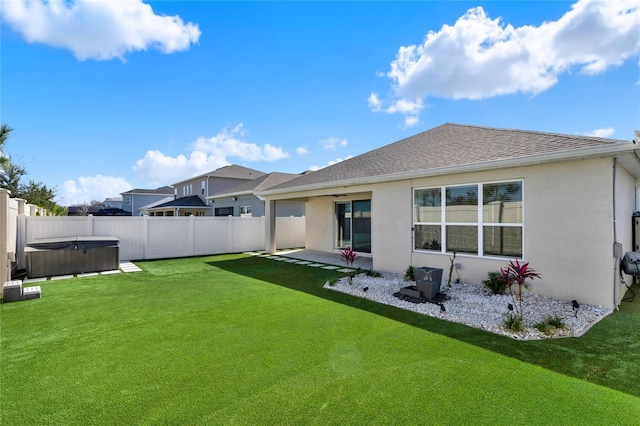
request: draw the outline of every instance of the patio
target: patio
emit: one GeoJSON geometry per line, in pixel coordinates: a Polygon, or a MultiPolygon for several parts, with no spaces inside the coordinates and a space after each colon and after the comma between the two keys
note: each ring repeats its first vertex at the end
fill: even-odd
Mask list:
{"type": "MultiPolygon", "coordinates": [[[[329,265],[344,266],[346,265],[339,252],[326,252],[304,249],[294,249],[290,250],[279,251],[275,254],[279,256],[295,259],[320,263],[324,263],[329,265]]],[[[369,257],[359,256],[355,261],[352,268],[360,268],[363,270],[373,270],[373,258],[369,257]]]]}

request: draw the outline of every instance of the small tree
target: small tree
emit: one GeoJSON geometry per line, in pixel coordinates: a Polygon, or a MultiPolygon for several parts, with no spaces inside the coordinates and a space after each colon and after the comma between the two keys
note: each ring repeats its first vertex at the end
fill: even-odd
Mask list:
{"type": "Polygon", "coordinates": [[[358,257],[351,247],[348,247],[340,251],[340,255],[345,262],[347,267],[349,270],[347,274],[348,276],[348,281],[351,286],[352,282],[352,269],[353,264],[358,257]]]}
{"type": "Polygon", "coordinates": [[[514,261],[510,261],[508,267],[499,269],[501,274],[506,283],[510,293],[515,302],[516,302],[516,298],[512,288],[513,285],[517,283],[518,287],[518,296],[517,301],[514,305],[519,306],[519,310],[518,314],[520,319],[523,319],[522,297],[523,287],[526,287],[526,280],[529,279],[539,278],[542,276],[530,267],[529,269],[529,262],[521,264],[519,262],[516,258],[514,261]]]}

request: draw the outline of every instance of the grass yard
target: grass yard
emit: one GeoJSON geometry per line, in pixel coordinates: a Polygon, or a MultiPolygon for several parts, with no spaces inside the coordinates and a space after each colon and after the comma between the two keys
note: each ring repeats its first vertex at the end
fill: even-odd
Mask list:
{"type": "Polygon", "coordinates": [[[321,288],[325,281],[342,275],[336,272],[243,255],[227,255],[184,259],[138,262],[142,272],[41,283],[43,299],[0,305],[1,344],[0,425],[136,424],[199,425],[377,424],[574,424],[631,425],[640,423],[640,300],[627,303],[580,338],[522,342],[353,297],[321,288]]]}

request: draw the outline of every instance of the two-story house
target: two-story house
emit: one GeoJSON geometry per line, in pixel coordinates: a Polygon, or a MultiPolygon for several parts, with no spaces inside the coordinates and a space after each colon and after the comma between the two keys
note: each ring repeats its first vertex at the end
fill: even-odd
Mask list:
{"type": "Polygon", "coordinates": [[[156,189],[134,189],[121,193],[122,199],[122,209],[127,215],[136,216],[141,216],[147,213],[146,208],[158,203],[165,203],[174,199],[174,188],[168,186],[164,186],[156,189]]]}
{"type": "Polygon", "coordinates": [[[227,190],[245,182],[264,176],[265,173],[257,170],[237,165],[230,165],[172,184],[175,191],[176,199],[148,208],[148,215],[153,216],[208,216],[221,215],[215,209],[212,202],[207,199],[212,194],[227,190]]]}
{"type": "MultiPolygon", "coordinates": [[[[210,196],[206,197],[213,206],[215,216],[226,216],[259,217],[265,215],[265,203],[264,198],[257,196],[256,193],[284,183],[301,176],[301,174],[293,174],[276,172],[272,172],[252,180],[243,182],[232,188],[219,191],[210,196]]],[[[305,212],[305,205],[304,201],[290,200],[278,202],[276,208],[276,217],[304,216],[305,212]]]]}

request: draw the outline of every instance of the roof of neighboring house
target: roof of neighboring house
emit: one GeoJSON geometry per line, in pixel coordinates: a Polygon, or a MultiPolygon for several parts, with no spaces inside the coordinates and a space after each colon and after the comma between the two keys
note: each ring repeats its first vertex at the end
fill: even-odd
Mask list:
{"type": "Polygon", "coordinates": [[[273,172],[252,180],[243,182],[229,189],[218,191],[207,197],[211,199],[228,197],[236,195],[249,194],[266,190],[273,187],[301,176],[300,174],[294,174],[275,172],[273,172]]]}
{"type": "Polygon", "coordinates": [[[121,193],[121,195],[128,194],[136,194],[157,195],[166,195],[164,194],[173,195],[174,193],[174,188],[170,186],[164,186],[154,189],[134,189],[121,193]]]}
{"type": "Polygon", "coordinates": [[[156,206],[152,209],[157,209],[171,207],[209,208],[206,203],[200,196],[196,195],[182,197],[156,206]]]}
{"type": "Polygon", "coordinates": [[[576,158],[582,155],[613,152],[638,148],[630,141],[606,139],[604,138],[474,126],[447,123],[440,126],[327,167],[304,175],[264,191],[264,195],[291,192],[288,190],[299,190],[328,188],[337,183],[362,184],[377,181],[393,180],[448,173],[512,166],[521,164],[562,159],[576,158]]]}
{"type": "Polygon", "coordinates": [[[215,177],[237,179],[254,179],[266,174],[261,171],[233,164],[235,165],[230,165],[219,168],[210,172],[195,176],[192,177],[173,184],[174,186],[200,178],[209,177],[215,177]]]}
{"type": "Polygon", "coordinates": [[[167,203],[175,199],[174,198],[173,196],[169,196],[154,202],[148,204],[139,208],[138,207],[138,211],[145,210],[156,207],[162,204],[167,203]]]}

